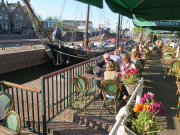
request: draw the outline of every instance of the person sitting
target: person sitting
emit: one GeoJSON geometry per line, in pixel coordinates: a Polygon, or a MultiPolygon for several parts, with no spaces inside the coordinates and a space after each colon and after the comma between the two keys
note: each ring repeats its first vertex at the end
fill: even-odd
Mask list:
{"type": "Polygon", "coordinates": [[[126,51],[124,51],[122,46],[118,46],[120,47],[118,48],[120,52],[120,57],[122,60],[122,55],[128,52],[126,51]]]}
{"type": "Polygon", "coordinates": [[[116,61],[120,64],[121,62],[120,51],[119,50],[115,50],[114,53],[114,55],[111,55],[110,58],[111,60],[116,61]]]}
{"type": "Polygon", "coordinates": [[[138,55],[136,51],[133,51],[131,54],[131,62],[132,60],[135,64],[138,71],[141,71],[142,69],[142,65],[139,59],[138,60],[138,55]]]}
{"type": "Polygon", "coordinates": [[[3,103],[0,99],[0,124],[1,126],[6,115],[5,108],[3,103]]]}
{"type": "MultiPolygon", "coordinates": [[[[122,61],[120,67],[120,71],[123,77],[126,73],[125,71],[129,69],[133,69],[132,68],[136,69],[136,67],[134,63],[134,62],[131,61],[129,56],[126,52],[126,54],[123,54],[122,57],[122,61]]],[[[123,97],[124,95],[125,100],[129,95],[125,86],[123,84],[122,86],[122,94],[120,95],[120,99],[124,98],[123,97]]]]}
{"type": "Polygon", "coordinates": [[[175,46],[175,42],[174,44],[173,40],[171,40],[170,44],[171,45],[169,46],[174,48],[175,46]]]}
{"type": "MultiPolygon", "coordinates": [[[[107,70],[103,67],[105,67],[107,62],[109,61],[113,61],[112,62],[114,61],[110,59],[110,57],[109,53],[105,53],[103,56],[104,59],[100,61],[97,65],[98,67],[99,65],[99,70],[101,73],[101,75],[105,73],[104,72],[107,70]]],[[[100,87],[101,81],[100,80],[96,80],[96,82],[98,89],[101,89],[101,85],[100,87]]],[[[101,97],[102,102],[103,101],[102,90],[100,93],[101,97]]],[[[95,71],[95,68],[94,69],[95,71]]]]}
{"type": "MultiPolygon", "coordinates": [[[[106,80],[110,79],[114,79],[115,81],[120,82],[120,78],[121,79],[118,72],[116,70],[114,63],[112,61],[108,61],[106,64],[106,71],[104,73],[104,79],[106,80]]],[[[106,97],[109,98],[113,98],[116,96],[114,95],[115,96],[110,96],[106,94],[106,97]]]]}

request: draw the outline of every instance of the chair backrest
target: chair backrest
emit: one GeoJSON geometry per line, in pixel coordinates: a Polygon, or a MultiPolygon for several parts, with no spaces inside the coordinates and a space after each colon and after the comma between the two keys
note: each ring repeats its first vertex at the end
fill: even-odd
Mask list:
{"type": "Polygon", "coordinates": [[[121,90],[120,84],[116,81],[112,79],[107,79],[109,80],[105,80],[101,82],[101,90],[102,88],[104,98],[106,98],[106,94],[111,95],[109,96],[114,96],[115,94],[115,100],[116,100],[121,90]]]}
{"type": "Polygon", "coordinates": [[[21,128],[21,124],[18,114],[14,111],[10,111],[6,116],[3,122],[3,126],[4,126],[16,132],[20,133],[21,128]]]}
{"type": "Polygon", "coordinates": [[[85,89],[85,96],[88,92],[89,88],[89,83],[85,77],[79,75],[75,75],[73,78],[73,84],[74,84],[76,89],[76,93],[79,91],[84,91],[85,89]]]}
{"type": "Polygon", "coordinates": [[[4,105],[6,114],[11,111],[12,111],[12,110],[14,103],[13,97],[8,93],[5,92],[1,92],[0,94],[0,98],[4,105]]]}
{"type": "Polygon", "coordinates": [[[163,58],[163,59],[168,60],[174,60],[173,56],[169,54],[167,56],[166,54],[163,58]]]}
{"type": "Polygon", "coordinates": [[[172,62],[171,61],[170,66],[171,71],[172,69],[176,70],[177,67],[180,67],[180,61],[178,60],[176,60],[172,62]]]}
{"type": "Polygon", "coordinates": [[[116,61],[114,61],[115,67],[117,72],[120,72],[120,64],[116,61]]]}

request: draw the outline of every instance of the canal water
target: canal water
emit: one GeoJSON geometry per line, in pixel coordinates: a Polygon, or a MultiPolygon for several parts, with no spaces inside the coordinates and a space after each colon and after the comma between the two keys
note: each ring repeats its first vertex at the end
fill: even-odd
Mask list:
{"type": "Polygon", "coordinates": [[[51,62],[49,63],[48,63],[32,67],[16,71],[0,75],[0,81],[4,80],[10,82],[19,84],[23,84],[27,82],[32,81],[39,78],[44,75],[48,74],[61,69],[65,67],[59,66],[60,67],[53,65],[53,63],[51,62]]]}

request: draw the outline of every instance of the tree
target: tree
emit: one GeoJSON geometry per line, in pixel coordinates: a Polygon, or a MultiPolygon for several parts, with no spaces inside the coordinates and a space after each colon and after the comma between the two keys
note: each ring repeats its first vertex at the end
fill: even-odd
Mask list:
{"type": "Polygon", "coordinates": [[[157,34],[157,38],[160,39],[162,38],[161,34],[157,34]]]}
{"type": "MultiPolygon", "coordinates": [[[[143,27],[134,27],[133,31],[134,29],[134,32],[139,33],[141,32],[142,28],[143,27]]],[[[144,32],[144,27],[143,30],[144,32]]]]}
{"type": "Polygon", "coordinates": [[[148,36],[150,39],[153,35],[153,32],[149,32],[148,36]]]}
{"type": "Polygon", "coordinates": [[[171,36],[170,34],[166,37],[171,38],[172,38],[172,34],[171,36]]]}

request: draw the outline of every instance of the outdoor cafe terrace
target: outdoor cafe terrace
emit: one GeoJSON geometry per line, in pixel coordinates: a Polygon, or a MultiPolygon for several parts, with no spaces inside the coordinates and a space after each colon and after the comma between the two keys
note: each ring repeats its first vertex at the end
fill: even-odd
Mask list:
{"type": "MultiPolygon", "coordinates": [[[[2,90],[12,95],[14,99],[14,110],[19,114],[21,121],[22,128],[28,129],[35,133],[54,134],[80,135],[89,134],[109,134],[113,127],[116,122],[115,117],[116,117],[114,109],[107,107],[109,106],[108,102],[102,111],[101,117],[99,117],[100,109],[101,111],[102,102],[99,95],[97,95],[94,108],[94,103],[91,96],[87,101],[86,104],[86,114],[84,114],[84,103],[80,100],[75,102],[73,110],[69,109],[75,99],[75,88],[72,82],[72,77],[75,75],[84,75],[87,64],[97,63],[102,57],[98,57],[67,68],[55,72],[41,77],[41,78],[25,84],[21,85],[10,83],[5,81],[1,82],[2,90]]],[[[166,111],[166,115],[161,118],[158,123],[163,129],[156,134],[161,135],[169,134],[173,135],[180,134],[180,122],[176,116],[178,101],[178,95],[176,96],[177,89],[173,88],[176,86],[176,78],[172,75],[167,78],[169,79],[164,79],[163,74],[161,74],[161,70],[162,64],[160,60],[162,58],[162,54],[157,53],[154,51],[151,58],[147,62],[148,69],[143,70],[142,74],[143,80],[144,85],[142,94],[149,92],[155,93],[155,100],[162,102],[163,107],[166,111]]],[[[119,109],[126,105],[129,99],[121,101],[120,108],[116,107],[119,112],[119,109]]],[[[90,78],[88,79],[90,86],[97,89],[94,84],[94,79],[90,78]]],[[[134,105],[135,101],[134,99],[131,105],[134,105]]],[[[29,134],[24,132],[21,134],[29,134]]]]}

